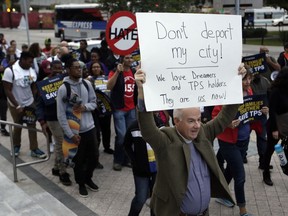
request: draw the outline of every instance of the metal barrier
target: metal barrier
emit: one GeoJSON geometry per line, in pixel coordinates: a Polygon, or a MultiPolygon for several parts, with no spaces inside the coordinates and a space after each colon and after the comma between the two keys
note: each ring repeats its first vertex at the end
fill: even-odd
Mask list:
{"type": "Polygon", "coordinates": [[[12,160],[13,166],[14,182],[18,182],[17,175],[17,168],[34,164],[45,162],[49,160],[51,155],[50,150],[50,145],[48,136],[44,136],[46,137],[47,147],[47,157],[43,159],[36,160],[28,162],[21,163],[17,164],[16,162],[16,158],[14,148],[14,146],[12,134],[12,128],[15,127],[23,128],[25,129],[43,133],[43,131],[38,129],[37,129],[22,125],[11,122],[4,121],[0,120],[0,124],[5,124],[9,126],[10,140],[11,146],[12,160]]]}

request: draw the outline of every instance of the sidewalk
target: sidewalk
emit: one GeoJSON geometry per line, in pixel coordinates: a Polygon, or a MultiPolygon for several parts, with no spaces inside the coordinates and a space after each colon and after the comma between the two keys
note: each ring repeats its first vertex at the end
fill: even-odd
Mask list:
{"type": "MultiPolygon", "coordinates": [[[[99,192],[93,192],[89,191],[89,197],[85,199],[78,196],[78,188],[74,180],[72,169],[68,169],[73,182],[72,186],[65,186],[61,184],[58,178],[52,175],[51,170],[53,163],[53,153],[51,159],[47,162],[18,169],[18,182],[14,184],[13,179],[12,161],[10,154],[10,137],[0,136],[0,216],[15,215],[27,215],[31,216],[40,215],[46,215],[65,216],[69,215],[90,216],[96,215],[103,216],[127,216],[131,201],[134,195],[134,183],[131,169],[125,167],[121,172],[112,171],[112,166],[113,156],[103,153],[102,145],[100,152],[100,161],[104,166],[104,170],[95,170],[93,179],[99,187],[99,192]]],[[[253,137],[249,147],[248,164],[245,165],[246,175],[246,199],[248,211],[255,216],[288,216],[288,177],[282,174],[277,157],[274,153],[271,164],[275,167],[272,171],[272,179],[274,183],[272,187],[265,185],[262,181],[262,171],[258,169],[258,157],[256,153],[255,143],[253,137]]],[[[212,198],[210,206],[210,216],[238,216],[238,207],[231,208],[227,208],[218,204],[212,198]]],[[[25,161],[34,160],[29,156],[27,131],[23,130],[21,152],[18,161],[25,161]]],[[[40,133],[38,137],[39,146],[42,150],[46,150],[44,136],[40,133]]],[[[140,216],[149,216],[150,214],[148,206],[144,206],[140,216]]],[[[230,187],[233,194],[233,181],[230,187]]]]}

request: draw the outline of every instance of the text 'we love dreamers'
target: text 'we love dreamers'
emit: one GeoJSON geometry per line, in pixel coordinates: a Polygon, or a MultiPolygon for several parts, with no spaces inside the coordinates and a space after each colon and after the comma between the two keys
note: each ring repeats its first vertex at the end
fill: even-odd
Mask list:
{"type": "MultiPolygon", "coordinates": [[[[165,73],[157,74],[155,78],[160,83],[172,83],[169,90],[176,91],[181,91],[184,85],[187,90],[187,87],[192,92],[197,93],[197,103],[206,102],[207,99],[211,101],[212,100],[226,99],[226,91],[227,83],[221,79],[215,71],[215,68],[219,68],[219,63],[223,58],[223,42],[230,40],[231,42],[233,39],[233,28],[229,22],[220,29],[212,30],[205,20],[202,24],[203,28],[198,34],[200,34],[201,41],[192,41],[187,31],[187,27],[184,21],[180,23],[179,28],[170,29],[163,22],[157,21],[155,23],[157,35],[157,40],[165,41],[170,42],[168,41],[186,40],[188,45],[193,47],[193,43],[203,43],[203,47],[196,51],[197,55],[197,59],[195,59],[195,50],[193,50],[194,54],[193,59],[189,59],[192,55],[189,48],[178,46],[171,47],[170,58],[173,61],[171,65],[177,65],[179,66],[167,67],[165,73]],[[208,89],[217,89],[213,94],[206,95],[204,90],[208,89]],[[204,65],[198,63],[204,61],[204,65]],[[219,91],[220,87],[224,90],[219,91]],[[192,61],[194,65],[190,65],[192,61]],[[203,92],[203,94],[199,94],[199,92],[203,92]]],[[[173,108],[175,98],[170,97],[168,93],[167,92],[159,94],[164,105],[173,108]]],[[[191,95],[191,97],[187,96],[181,96],[177,102],[178,103],[189,103],[192,97],[195,98],[195,94],[190,94],[187,91],[187,95],[191,95]]]]}

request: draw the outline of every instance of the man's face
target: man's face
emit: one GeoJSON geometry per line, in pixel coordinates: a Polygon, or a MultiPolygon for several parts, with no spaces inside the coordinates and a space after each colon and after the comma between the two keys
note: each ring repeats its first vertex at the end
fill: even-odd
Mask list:
{"type": "Polygon", "coordinates": [[[15,49],[13,47],[9,47],[7,50],[7,54],[10,55],[14,55],[15,53],[15,49]]]}
{"type": "Polygon", "coordinates": [[[194,140],[198,135],[200,129],[201,123],[201,113],[199,108],[187,108],[182,110],[182,116],[180,119],[176,118],[174,118],[175,125],[180,134],[185,138],[189,140],[194,140]]]}
{"type": "Polygon", "coordinates": [[[80,48],[81,50],[85,50],[87,46],[85,42],[83,41],[81,41],[80,44],[80,48]]]}
{"type": "Polygon", "coordinates": [[[123,59],[123,65],[126,67],[130,67],[134,60],[132,56],[133,55],[125,55],[123,59]]]}
{"type": "Polygon", "coordinates": [[[11,48],[12,47],[16,48],[17,45],[15,41],[14,40],[11,44],[11,48]]]}
{"type": "Polygon", "coordinates": [[[58,63],[60,64],[54,64],[51,68],[52,76],[54,76],[62,73],[62,64],[58,63]]]}
{"type": "Polygon", "coordinates": [[[69,76],[70,76],[75,79],[78,79],[82,77],[82,70],[80,65],[78,61],[76,61],[72,63],[74,64],[69,68],[70,72],[69,70],[69,76]]]}
{"type": "Polygon", "coordinates": [[[264,47],[261,47],[260,49],[260,53],[270,54],[269,53],[269,52],[268,48],[264,47]]]}
{"type": "Polygon", "coordinates": [[[22,68],[26,70],[28,70],[31,66],[32,68],[33,62],[33,58],[25,58],[27,59],[22,59],[20,63],[22,68]]]}

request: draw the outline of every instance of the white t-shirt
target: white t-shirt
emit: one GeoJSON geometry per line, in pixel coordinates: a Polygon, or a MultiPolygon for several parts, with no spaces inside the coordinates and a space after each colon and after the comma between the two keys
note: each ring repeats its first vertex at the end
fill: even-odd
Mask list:
{"type": "Polygon", "coordinates": [[[57,55],[53,56],[52,56],[47,59],[49,62],[52,62],[56,60],[61,61],[57,55]]]}
{"type": "MultiPolygon", "coordinates": [[[[18,104],[22,107],[28,106],[32,104],[34,100],[33,94],[31,88],[31,84],[36,81],[37,77],[35,71],[31,68],[27,70],[24,70],[24,69],[20,67],[19,62],[18,60],[12,67],[13,69],[13,73],[12,73],[11,69],[8,67],[5,69],[4,74],[2,80],[13,84],[12,90],[12,94],[13,94],[18,104]],[[14,73],[14,80],[13,78],[13,74],[14,73]]],[[[14,106],[9,100],[8,98],[9,105],[14,106]]]]}

